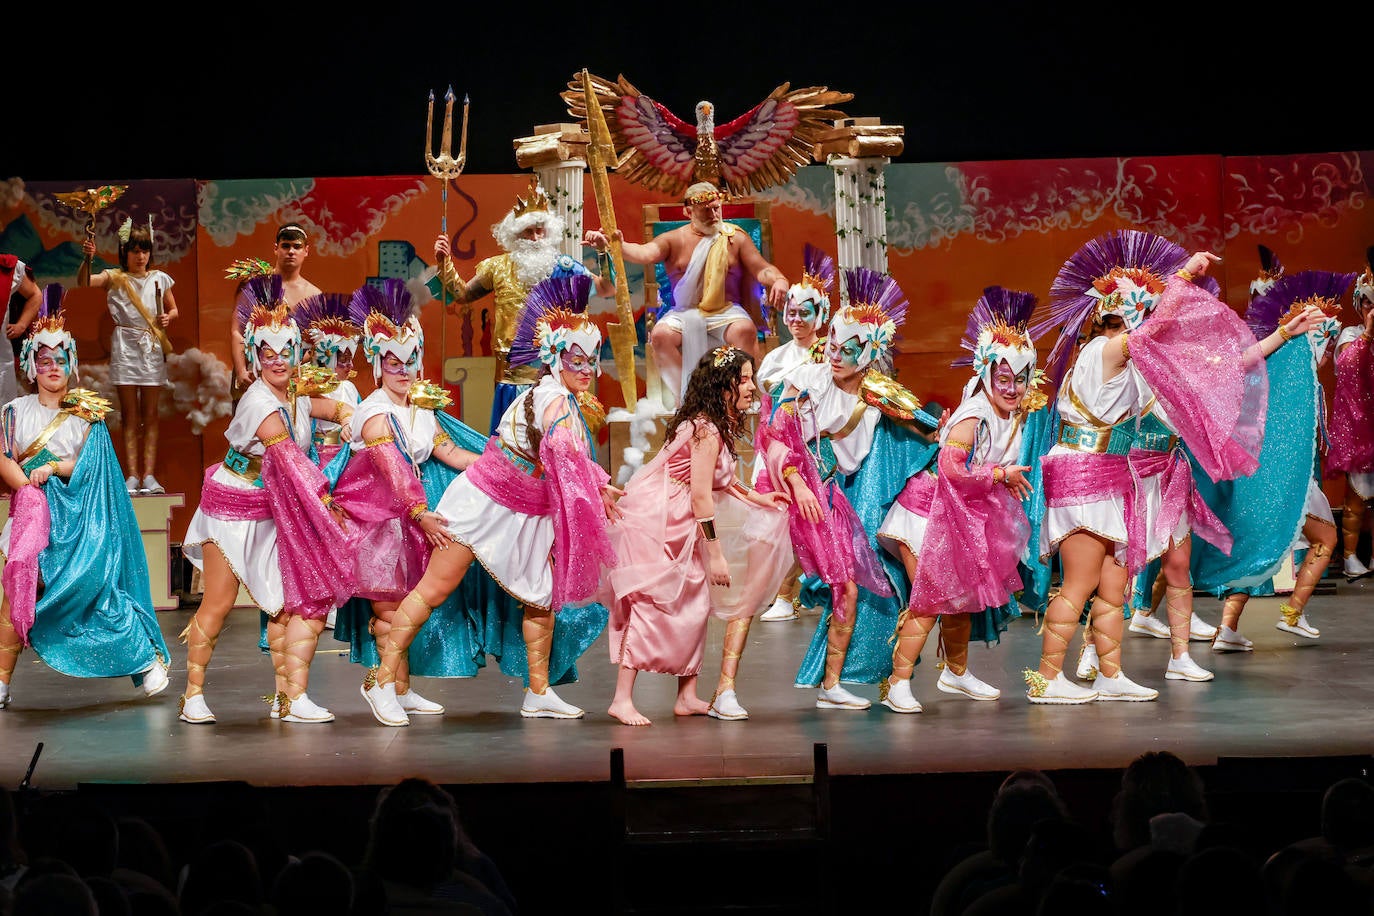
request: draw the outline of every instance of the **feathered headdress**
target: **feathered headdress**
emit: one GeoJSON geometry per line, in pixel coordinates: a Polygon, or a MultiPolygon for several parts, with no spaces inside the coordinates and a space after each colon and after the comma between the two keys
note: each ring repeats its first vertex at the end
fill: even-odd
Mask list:
{"type": "Polygon", "coordinates": [[[420,375],[422,367],[424,337],[414,299],[405,282],[399,279],[386,278],[380,286],[365,284],[352,294],[350,305],[350,319],[361,328],[362,351],[374,368],[374,381],[381,382],[383,357],[390,354],[420,375]]]}
{"type": "Polygon", "coordinates": [[[313,347],[315,365],[337,371],[340,365],[351,365],[363,329],[350,317],[351,294],[321,293],[301,299],[292,310],[292,315],[303,336],[313,347]]]}
{"type": "Polygon", "coordinates": [[[65,327],[65,313],[61,307],[65,292],[63,285],[51,282],[44,289],[37,316],[32,322],[20,351],[20,362],[28,380],[36,379],[36,359],[38,351],[43,347],[65,351],[68,363],[68,377],[75,377],[77,373],[77,355],[75,341],[65,327]]]}
{"type": "Polygon", "coordinates": [[[861,369],[888,352],[895,340],[896,330],[905,320],[908,303],[901,289],[891,277],[868,268],[860,267],[843,270],[843,278],[849,304],[839,310],[832,321],[829,334],[832,345],[838,346],[853,338],[857,338],[863,347],[857,363],[861,369]]]}
{"type": "Polygon", "coordinates": [[[1364,270],[1355,281],[1353,296],[1353,304],[1357,314],[1362,316],[1365,309],[1374,303],[1374,245],[1367,249],[1366,256],[1367,264],[1364,270]]]}
{"type": "Polygon", "coordinates": [[[1315,357],[1320,360],[1327,345],[1340,328],[1339,316],[1341,299],[1356,277],[1356,273],[1342,273],[1314,270],[1306,270],[1279,278],[1269,292],[1251,302],[1244,318],[1257,338],[1261,339],[1274,332],[1277,327],[1290,321],[1310,305],[1321,309],[1325,317],[1307,332],[1315,357]]]}
{"type": "Polygon", "coordinates": [[[236,303],[236,321],[242,332],[245,357],[256,372],[262,371],[257,352],[261,346],[268,346],[278,353],[286,355],[291,365],[295,366],[300,354],[301,334],[286,304],[280,275],[251,277],[243,286],[236,303]]]}
{"type": "Polygon", "coordinates": [[[800,281],[789,288],[786,304],[798,307],[808,302],[812,303],[816,314],[812,326],[818,331],[825,326],[829,318],[830,304],[829,294],[833,284],[836,270],[835,261],[827,254],[809,243],[804,246],[803,261],[803,273],[800,281]]]}
{"type": "Polygon", "coordinates": [[[954,359],[952,366],[972,366],[976,377],[988,380],[998,363],[1005,360],[1016,375],[1029,366],[1034,369],[1037,355],[1033,336],[1026,326],[1038,300],[1032,293],[1009,290],[999,286],[986,287],[971,311],[960,346],[972,354],[954,359]]]}
{"type": "Polygon", "coordinates": [[[1258,249],[1261,265],[1260,273],[1250,284],[1249,291],[1252,298],[1264,295],[1270,291],[1276,282],[1284,274],[1284,267],[1280,260],[1270,249],[1263,245],[1259,245],[1258,249]]]}
{"type": "MultiPolygon", "coordinates": [[[[1083,324],[1091,316],[1119,315],[1130,329],[1138,327],[1158,301],[1168,279],[1186,264],[1190,256],[1186,249],[1160,236],[1140,230],[1116,230],[1085,243],[1062,267],[1052,284],[1047,315],[1031,328],[1033,338],[1053,328],[1063,326],[1046,362],[1046,373],[1057,385],[1061,380],[1083,324]]],[[[1203,276],[1194,281],[1214,295],[1220,291],[1214,278],[1203,276]]]]}
{"type": "Polygon", "coordinates": [[[531,290],[520,312],[520,318],[512,340],[508,358],[511,366],[531,365],[537,362],[556,370],[561,355],[576,345],[588,359],[598,360],[602,338],[601,331],[585,313],[592,280],[583,274],[567,277],[551,277],[540,282],[531,290]]]}
{"type": "Polygon", "coordinates": [[[272,263],[260,258],[249,257],[233,261],[225,272],[225,278],[240,281],[262,276],[270,276],[274,270],[272,263]]]}

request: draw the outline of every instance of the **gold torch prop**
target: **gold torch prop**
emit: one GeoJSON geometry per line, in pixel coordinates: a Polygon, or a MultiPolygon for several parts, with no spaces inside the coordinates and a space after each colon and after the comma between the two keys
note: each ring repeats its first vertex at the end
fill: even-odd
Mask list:
{"type": "Polygon", "coordinates": [[[638,399],[637,391],[635,349],[637,338],[620,240],[616,236],[616,220],[608,177],[608,163],[616,163],[617,159],[603,111],[594,93],[589,72],[584,68],[580,75],[581,88],[584,94],[588,120],[587,129],[591,139],[588,148],[589,168],[602,231],[608,238],[611,261],[615,275],[615,293],[617,321],[608,323],[608,332],[626,409],[633,412],[638,399]]]}
{"type": "MultiPolygon", "coordinates": [[[[87,218],[85,229],[86,236],[91,242],[95,240],[95,220],[99,212],[107,207],[120,197],[126,191],[128,186],[107,185],[94,188],[55,194],[57,200],[72,209],[86,214],[87,218]]],[[[89,278],[92,263],[92,256],[86,256],[79,270],[80,275],[89,278]]]]}
{"type": "MultiPolygon", "coordinates": [[[[469,100],[465,94],[459,154],[456,158],[451,155],[453,123],[453,109],[456,97],[450,85],[445,95],[446,106],[439,155],[433,153],[433,122],[434,94],[431,89],[428,100],[427,135],[425,161],[429,173],[443,181],[442,198],[441,231],[447,238],[447,203],[449,183],[459,177],[465,165],[469,100]]],[[[446,343],[446,333],[448,302],[448,291],[441,283],[441,298],[445,314],[441,322],[441,370],[447,356],[446,343]]]]}

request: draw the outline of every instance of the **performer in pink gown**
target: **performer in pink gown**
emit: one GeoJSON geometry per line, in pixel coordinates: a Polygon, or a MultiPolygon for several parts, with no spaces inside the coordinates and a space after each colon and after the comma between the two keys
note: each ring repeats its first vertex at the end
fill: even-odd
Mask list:
{"type": "Polygon", "coordinates": [[[619,508],[623,517],[609,529],[618,562],[605,576],[610,617],[610,658],[619,668],[615,694],[608,712],[627,726],[651,723],[633,704],[633,686],[640,670],[677,676],[676,715],[708,714],[721,719],[745,719],[748,715],[735,696],[735,677],[752,617],[777,590],[792,561],[786,532],[789,497],[779,491],[763,495],[744,486],[737,477],[735,447],[754,399],[753,360],[745,351],[726,345],[704,354],[689,378],[681,406],[666,425],[663,448],[629,482],[619,508]],[[701,700],[696,689],[711,614],[727,619],[720,684],[710,704],[701,700]],[[731,568],[731,560],[746,560],[745,568],[731,568]]]}
{"type": "Polygon", "coordinates": [[[989,286],[972,310],[961,346],[973,353],[953,365],[973,365],[975,374],[960,405],[941,427],[938,473],[923,472],[913,477],[890,509],[878,536],[884,546],[895,545],[912,582],[909,604],[898,620],[891,674],[881,686],[882,704],[898,713],[919,713],[923,709],[909,686],[916,662],[938,620],[945,663],[936,685],[940,691],[986,701],[998,700],[1001,692],[968,671],[968,648],[973,614],[1006,606],[1022,588],[1019,563],[1028,543],[1030,528],[1021,500],[1030,495],[1029,467],[1019,464],[1025,395],[1034,387],[1036,348],[1026,326],[1036,302],[1034,295],[989,286]]]}
{"type": "Polygon", "coordinates": [[[1345,494],[1342,515],[1343,570],[1349,582],[1370,575],[1370,566],[1359,559],[1357,552],[1369,503],[1374,499],[1374,246],[1367,250],[1367,266],[1354,283],[1352,302],[1358,321],[1340,331],[1334,344],[1336,381],[1329,426],[1330,446],[1325,463],[1326,474],[1345,477],[1345,494]]]}

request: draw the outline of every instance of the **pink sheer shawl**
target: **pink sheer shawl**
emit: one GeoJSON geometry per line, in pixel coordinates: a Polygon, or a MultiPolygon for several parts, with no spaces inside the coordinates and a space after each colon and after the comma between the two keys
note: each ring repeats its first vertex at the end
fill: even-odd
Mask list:
{"type": "Polygon", "coordinates": [[[420,528],[407,515],[412,506],[426,502],[426,494],[412,467],[394,443],[384,443],[354,450],[334,489],[334,497],[348,512],[351,527],[356,529],[356,549],[354,567],[356,596],[376,601],[399,601],[420,579],[429,560],[429,545],[420,528]]]}
{"type": "Polygon", "coordinates": [[[39,567],[38,556],[48,547],[51,522],[49,505],[42,487],[30,484],[19,488],[11,497],[10,514],[11,523],[9,554],[0,581],[10,606],[11,623],[24,646],[29,645],[28,635],[35,619],[39,567]]]}
{"type": "Polygon", "coordinates": [[[1374,349],[1368,339],[1362,336],[1344,347],[1336,358],[1336,383],[1328,427],[1330,443],[1324,468],[1328,474],[1374,473],[1374,349]]]}

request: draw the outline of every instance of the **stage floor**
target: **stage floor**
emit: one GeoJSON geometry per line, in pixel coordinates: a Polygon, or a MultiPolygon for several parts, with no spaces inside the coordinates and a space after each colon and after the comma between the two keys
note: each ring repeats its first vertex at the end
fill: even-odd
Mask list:
{"type": "MultiPolygon", "coordinates": [[[[615,677],[603,635],[580,662],[581,682],[558,689],[561,696],[589,710],[583,721],[521,719],[521,684],[490,666],[475,679],[416,680],[418,690],[448,707],[444,717],[415,717],[407,729],[378,726],[357,690],[364,671],[348,661],[327,632],[313,669],[310,696],[339,717],[328,725],[285,724],[269,718],[260,697],[272,687],[270,664],[257,648],[257,611],[236,611],[220,641],[208,679],[207,698],[220,721],[196,727],[177,720],[177,698],[185,684],[185,650],[174,639],[189,619],[189,609],[159,613],[173,657],[172,683],[164,694],[149,701],[125,679],[81,680],[58,675],[29,653],[22,657],[13,684],[14,703],[0,713],[0,782],[17,787],[39,741],[45,745],[32,784],[49,791],[94,782],[154,784],[238,780],[261,786],[386,784],[416,774],[444,784],[606,781],[610,749],[623,746],[629,779],[752,778],[810,774],[813,743],[827,743],[832,775],[971,773],[1030,767],[1045,769],[1119,768],[1147,750],[1170,750],[1196,766],[1225,757],[1305,757],[1374,753],[1374,580],[1348,584],[1341,579],[1333,595],[1318,595],[1309,606],[1323,637],[1313,642],[1275,630],[1279,599],[1252,600],[1241,629],[1257,644],[1252,654],[1215,655],[1205,644],[1193,643],[1195,658],[1218,675],[1205,685],[1164,680],[1168,641],[1128,634],[1125,647],[1126,670],[1135,680],[1161,689],[1158,702],[1039,708],[1025,702],[1020,671],[1037,661],[1040,643],[1031,617],[1016,620],[997,646],[971,648],[970,663],[977,675],[1004,690],[1000,702],[980,703],[937,692],[934,645],[928,647],[913,684],[926,712],[900,716],[877,704],[874,685],[854,688],[876,702],[868,712],[817,710],[813,691],[793,688],[793,676],[818,617],[812,613],[792,622],[754,624],[737,686],[752,718],[737,722],[672,716],[675,678],[641,674],[635,699],[653,726],[627,728],[606,715],[615,677]]],[[[701,693],[709,699],[717,670],[723,625],[713,620],[701,693]]],[[[1210,623],[1219,621],[1220,603],[1199,597],[1198,610],[1210,623]]]]}

